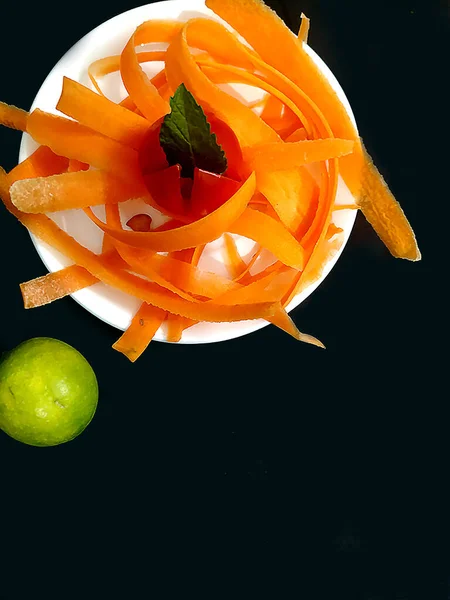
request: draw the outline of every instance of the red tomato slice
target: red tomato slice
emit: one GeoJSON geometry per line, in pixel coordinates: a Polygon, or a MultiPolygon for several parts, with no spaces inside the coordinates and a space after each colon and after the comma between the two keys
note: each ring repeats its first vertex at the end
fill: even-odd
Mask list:
{"type": "Polygon", "coordinates": [[[161,147],[159,139],[161,126],[163,121],[163,117],[153,124],[145,138],[139,151],[139,162],[142,174],[144,175],[167,168],[169,165],[164,151],[161,147]]]}
{"type": "Polygon", "coordinates": [[[194,169],[194,181],[192,189],[190,204],[190,213],[196,218],[201,218],[205,216],[218,208],[225,202],[234,195],[241,186],[241,184],[225,176],[216,174],[196,168],[194,169]]]}
{"type": "Polygon", "coordinates": [[[228,167],[224,175],[233,179],[240,181],[242,180],[241,173],[243,159],[240,145],[236,136],[232,130],[227,124],[216,117],[212,114],[206,114],[211,127],[211,132],[215,134],[219,143],[224,151],[228,162],[228,167]]]}
{"type": "Polygon", "coordinates": [[[181,191],[181,165],[175,165],[143,176],[144,180],[153,200],[153,206],[165,214],[174,217],[186,214],[188,203],[183,197],[181,191]]]}

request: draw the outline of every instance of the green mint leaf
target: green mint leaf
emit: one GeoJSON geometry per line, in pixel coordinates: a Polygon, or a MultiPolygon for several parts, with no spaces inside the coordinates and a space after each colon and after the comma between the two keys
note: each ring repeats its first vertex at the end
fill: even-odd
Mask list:
{"type": "Polygon", "coordinates": [[[196,101],[194,97],[187,89],[185,85],[181,84],[170,101],[171,113],[165,116],[160,133],[160,143],[166,155],[169,165],[181,164],[183,177],[193,177],[195,167],[221,175],[227,168],[227,160],[224,152],[218,142],[215,134],[211,133],[211,127],[202,108],[196,101]]]}

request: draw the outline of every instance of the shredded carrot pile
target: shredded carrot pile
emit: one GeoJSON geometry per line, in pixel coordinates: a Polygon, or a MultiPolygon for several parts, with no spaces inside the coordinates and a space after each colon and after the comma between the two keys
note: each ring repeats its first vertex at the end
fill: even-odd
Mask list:
{"type": "MultiPolygon", "coordinates": [[[[303,13],[298,37],[260,0],[206,0],[206,4],[234,30],[210,19],[194,18],[184,23],[173,21],[147,21],[138,26],[119,56],[104,57],[88,67],[91,89],[64,76],[61,95],[55,107],[69,119],[39,110],[28,112],[0,102],[0,125],[27,132],[41,147],[8,174],[0,167],[0,196],[5,206],[30,232],[68,257],[73,265],[20,285],[26,309],[41,306],[102,281],[141,300],[141,305],[128,328],[113,347],[134,362],[144,351],[159,330],[165,330],[167,341],[180,342],[184,331],[198,323],[265,319],[299,340],[322,347],[320,340],[300,332],[285,310],[293,298],[321,276],[325,264],[343,245],[343,231],[332,222],[333,211],[359,207],[393,256],[419,261],[420,254],[413,232],[401,208],[368,155],[343,104],[303,46],[307,43],[310,21],[303,13]],[[231,195],[196,218],[183,211],[181,192],[178,208],[164,203],[164,196],[150,188],[140,160],[142,149],[157,125],[170,111],[169,99],[183,83],[207,115],[233,132],[241,161],[233,170],[241,177],[231,195]],[[83,211],[104,234],[102,254],[94,254],[57,226],[46,214],[69,209],[83,211]],[[122,224],[120,204],[131,199],[141,199],[168,218],[164,224],[154,229],[151,217],[141,213],[122,224]],[[206,246],[222,238],[228,277],[201,269],[201,258],[206,246]],[[121,103],[112,102],[102,92],[101,77],[117,71],[128,95],[121,103]],[[247,84],[259,90],[263,99],[249,104],[232,94],[222,84],[247,84]],[[353,196],[355,204],[335,204],[340,174],[353,196]],[[247,256],[240,255],[235,234],[255,241],[255,250],[247,256]],[[146,75],[142,63],[164,61],[164,69],[151,79],[146,75]],[[166,51],[137,52],[141,44],[168,43],[166,51]],[[90,207],[105,206],[105,218],[100,218],[90,207]]],[[[153,186],[163,176],[160,170],[153,178],[153,186]]]]}

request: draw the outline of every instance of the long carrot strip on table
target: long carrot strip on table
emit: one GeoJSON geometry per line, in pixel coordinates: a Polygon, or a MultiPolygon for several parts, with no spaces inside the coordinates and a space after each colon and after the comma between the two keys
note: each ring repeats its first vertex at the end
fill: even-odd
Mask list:
{"type": "Polygon", "coordinates": [[[119,339],[115,343],[112,347],[126,356],[131,362],[135,362],[142,354],[146,349],[166,317],[166,313],[162,310],[147,304],[144,302],[135,315],[129,327],[119,339]]]}
{"type": "Polygon", "coordinates": [[[149,121],[153,123],[168,113],[170,109],[168,102],[162,98],[157,89],[150,81],[140,65],[136,51],[136,46],[153,42],[170,42],[183,25],[181,23],[165,21],[147,21],[137,28],[126,45],[121,55],[120,64],[120,71],[124,85],[136,106],[149,121]]]}
{"type": "Polygon", "coordinates": [[[139,198],[147,194],[146,188],[133,181],[128,182],[120,179],[108,172],[97,170],[91,170],[59,174],[47,177],[38,177],[18,181],[12,185],[10,192],[13,204],[22,212],[33,213],[42,213],[81,208],[100,205],[115,204],[134,198],[139,198]]]}
{"type": "Polygon", "coordinates": [[[407,259],[413,261],[420,260],[421,256],[414,233],[400,205],[395,199],[386,183],[369,156],[363,148],[366,158],[362,174],[362,182],[361,193],[356,200],[367,221],[371,224],[382,241],[394,257],[407,259]]]}
{"type": "Polygon", "coordinates": [[[340,170],[346,183],[366,217],[394,256],[414,260],[421,258],[413,230],[379,173],[374,168],[369,156],[364,150],[355,128],[344,106],[337,96],[330,83],[284,23],[276,14],[260,0],[206,0],[206,5],[231,25],[237,32],[243,36],[266,62],[288,77],[293,82],[299,85],[326,115],[335,136],[344,139],[352,139],[356,142],[353,154],[340,160],[340,170]],[[393,227],[385,221],[388,215],[396,218],[397,226],[393,227]],[[389,236],[385,233],[390,230],[389,236]]]}
{"type": "Polygon", "coordinates": [[[170,252],[208,243],[220,237],[243,212],[255,191],[255,177],[253,173],[236,193],[230,199],[217,209],[201,219],[192,223],[177,228],[164,231],[146,233],[127,231],[109,226],[96,217],[90,208],[84,209],[87,215],[105,232],[115,239],[131,246],[146,248],[160,252],[170,252]]]}
{"type": "Polygon", "coordinates": [[[3,102],[0,102],[0,125],[6,126],[6,127],[22,131],[26,131],[29,113],[23,110],[12,105],[7,104],[3,102]]]}
{"type": "Polygon", "coordinates": [[[56,107],[59,111],[98,132],[123,144],[139,150],[150,128],[150,123],[145,119],[93,91],[70,78],[64,77],[61,95],[56,107]]]}
{"type": "Polygon", "coordinates": [[[35,109],[30,115],[27,124],[27,132],[39,143],[50,148],[57,154],[72,159],[77,159],[99,169],[112,171],[120,178],[140,177],[138,155],[136,151],[89,128],[74,121],[35,109]]]}

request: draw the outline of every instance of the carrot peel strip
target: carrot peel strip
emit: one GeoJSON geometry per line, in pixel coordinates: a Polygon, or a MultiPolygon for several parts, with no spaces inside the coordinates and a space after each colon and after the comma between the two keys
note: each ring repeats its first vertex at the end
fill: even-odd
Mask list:
{"type": "Polygon", "coordinates": [[[12,203],[22,212],[33,213],[42,213],[81,208],[98,205],[114,204],[134,198],[138,198],[146,194],[145,189],[136,184],[126,182],[105,171],[95,170],[90,170],[59,174],[47,177],[40,177],[18,181],[13,184],[10,191],[12,203]]]}
{"type": "Polygon", "coordinates": [[[413,231],[400,205],[395,199],[381,175],[366,152],[366,160],[363,168],[361,193],[357,199],[357,203],[367,220],[372,226],[377,234],[394,257],[417,261],[421,259],[421,254],[413,231]]]}
{"type": "Polygon", "coordinates": [[[97,168],[113,171],[122,178],[140,178],[140,171],[138,161],[138,155],[136,151],[89,128],[74,121],[36,109],[29,115],[27,123],[27,132],[39,143],[50,148],[57,154],[72,159],[76,159],[97,168]]]}
{"type": "Polygon", "coordinates": [[[126,356],[131,362],[135,362],[142,354],[146,349],[161,325],[165,318],[166,314],[163,310],[156,308],[145,303],[143,303],[135,315],[129,327],[120,338],[116,341],[112,347],[126,356]]]}
{"type": "Polygon", "coordinates": [[[31,179],[37,177],[47,177],[53,175],[59,174],[67,170],[70,162],[67,158],[56,155],[51,149],[45,146],[41,146],[26,159],[11,170],[8,176],[10,183],[25,179],[31,179]]]}
{"type": "Polygon", "coordinates": [[[354,146],[354,141],[332,138],[329,139],[307,140],[296,142],[287,142],[280,144],[267,144],[253,147],[247,153],[247,159],[255,170],[264,172],[268,170],[276,171],[289,169],[313,163],[341,157],[352,153],[354,146]]]}
{"type": "Polygon", "coordinates": [[[109,226],[96,217],[90,208],[84,209],[86,213],[102,230],[113,238],[128,245],[148,249],[159,252],[170,252],[193,247],[211,242],[220,237],[224,232],[228,230],[244,211],[255,192],[256,182],[255,176],[253,173],[236,193],[230,199],[217,209],[201,219],[186,225],[165,231],[143,233],[143,232],[126,231],[120,228],[109,226]]]}
{"type": "Polygon", "coordinates": [[[183,25],[179,23],[159,21],[146,21],[136,29],[123,50],[120,61],[120,70],[123,82],[132,100],[146,118],[152,123],[169,112],[170,108],[168,102],[162,98],[157,89],[150,81],[148,77],[140,66],[135,48],[139,44],[154,42],[170,42],[183,25]]]}
{"type": "Polygon", "coordinates": [[[150,123],[145,119],[100,95],[70,78],[64,77],[62,92],[56,108],[63,113],[75,119],[79,122],[108,137],[138,150],[141,146],[150,127],[150,123]]]}
{"type": "Polygon", "coordinates": [[[298,39],[302,42],[307,43],[310,25],[310,19],[303,13],[301,13],[301,23],[298,35],[298,39]]]}
{"type": "Polygon", "coordinates": [[[225,258],[228,270],[229,270],[231,277],[235,280],[239,278],[247,268],[247,266],[245,262],[240,255],[238,251],[236,243],[234,239],[229,233],[224,233],[224,242],[225,258]]]}
{"type": "Polygon", "coordinates": [[[26,131],[27,127],[27,122],[29,113],[21,109],[3,102],[0,102],[0,125],[6,126],[6,127],[22,131],[26,131]]]}
{"type": "Polygon", "coordinates": [[[87,272],[84,268],[74,264],[72,267],[46,275],[24,283],[20,284],[25,309],[33,308],[47,304],[73,293],[85,287],[92,285],[98,281],[94,276],[87,272]]]}
{"type": "Polygon", "coordinates": [[[247,208],[243,213],[239,219],[232,224],[230,231],[246,237],[253,240],[271,252],[282,262],[286,265],[301,270],[304,265],[304,250],[301,245],[285,227],[274,219],[254,209],[247,208]]]}

